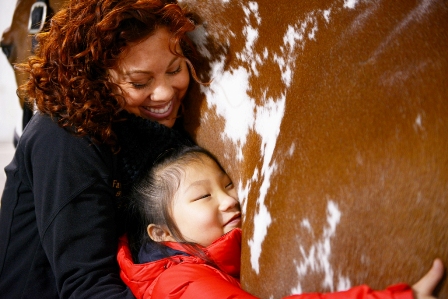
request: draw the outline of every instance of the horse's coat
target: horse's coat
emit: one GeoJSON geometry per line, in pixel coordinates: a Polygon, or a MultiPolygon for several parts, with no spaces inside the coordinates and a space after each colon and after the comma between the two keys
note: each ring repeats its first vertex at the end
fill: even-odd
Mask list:
{"type": "MultiPolygon", "coordinates": [[[[198,16],[198,27],[191,35],[205,61],[197,70],[204,82],[213,79],[209,86],[195,86],[186,105],[187,128],[201,145],[215,153],[237,183],[245,217],[242,268],[242,283],[245,289],[262,298],[275,298],[292,293],[342,290],[364,282],[378,289],[397,282],[414,283],[427,271],[435,257],[441,257],[448,267],[448,43],[448,2],[443,0],[399,1],[374,0],[278,1],[211,1],[183,0],[198,16]]],[[[448,298],[448,285],[445,278],[438,290],[440,298],[448,298]]],[[[60,8],[50,2],[56,12],[60,8]]]]}
{"type": "MultiPolygon", "coordinates": [[[[212,85],[200,89],[205,100],[192,105],[190,115],[200,115],[200,120],[190,127],[200,144],[216,153],[233,177],[238,180],[243,208],[245,212],[242,283],[247,290],[264,298],[275,298],[295,292],[327,291],[340,290],[365,282],[377,289],[399,281],[413,283],[428,270],[433,259],[439,255],[448,264],[448,155],[448,34],[448,10],[446,1],[417,1],[402,3],[382,1],[261,1],[214,1],[206,5],[199,1],[187,1],[202,18],[202,25],[194,36],[209,63],[202,71],[205,79],[213,78],[212,85]]],[[[448,296],[445,280],[439,294],[441,298],[448,296]]]]}

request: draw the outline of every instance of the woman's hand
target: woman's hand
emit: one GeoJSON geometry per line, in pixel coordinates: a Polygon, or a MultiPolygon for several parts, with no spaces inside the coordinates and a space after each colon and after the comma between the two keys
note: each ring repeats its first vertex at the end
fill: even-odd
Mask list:
{"type": "Polygon", "coordinates": [[[419,281],[412,286],[413,292],[414,290],[414,295],[415,299],[432,299],[437,298],[432,295],[435,288],[440,281],[443,276],[444,272],[444,267],[440,259],[436,259],[433,263],[432,268],[428,271],[426,275],[422,277],[419,281]]]}

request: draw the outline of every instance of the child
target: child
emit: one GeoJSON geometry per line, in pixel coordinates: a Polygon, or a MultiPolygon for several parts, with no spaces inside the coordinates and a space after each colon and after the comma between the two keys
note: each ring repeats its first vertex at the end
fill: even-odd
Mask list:
{"type": "MultiPolygon", "coordinates": [[[[126,237],[121,239],[118,255],[118,260],[121,270],[121,277],[137,298],[257,298],[241,289],[239,281],[241,238],[241,213],[236,191],[232,182],[218,162],[210,153],[199,147],[195,146],[169,150],[162,154],[156,161],[145,177],[136,184],[130,197],[137,210],[141,211],[142,222],[148,224],[142,240],[143,245],[137,257],[138,264],[134,263],[126,237]]],[[[383,291],[372,291],[366,286],[355,287],[345,292],[322,294],[293,295],[286,298],[328,298],[413,298],[413,290],[417,299],[432,298],[431,293],[444,273],[442,263],[437,259],[429,273],[413,286],[414,290],[403,284],[393,286],[383,291]]]]}

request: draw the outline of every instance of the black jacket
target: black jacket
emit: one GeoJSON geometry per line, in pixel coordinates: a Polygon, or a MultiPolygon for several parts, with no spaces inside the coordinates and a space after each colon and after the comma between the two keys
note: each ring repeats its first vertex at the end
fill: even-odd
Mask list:
{"type": "Polygon", "coordinates": [[[37,113],[28,124],[18,144],[13,160],[5,169],[7,179],[1,201],[0,220],[0,298],[134,298],[120,279],[116,258],[118,238],[123,231],[117,207],[116,189],[111,186],[119,174],[122,186],[129,186],[144,168],[149,167],[155,156],[166,148],[190,141],[177,131],[143,119],[127,114],[128,120],[114,126],[123,151],[115,158],[109,147],[94,145],[88,137],[76,137],[56,124],[50,117],[37,113]]]}

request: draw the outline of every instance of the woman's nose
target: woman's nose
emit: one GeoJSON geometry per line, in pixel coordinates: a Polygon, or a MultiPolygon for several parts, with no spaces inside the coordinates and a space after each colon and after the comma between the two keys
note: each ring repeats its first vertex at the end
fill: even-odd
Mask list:
{"type": "Polygon", "coordinates": [[[157,102],[167,102],[171,100],[174,96],[174,89],[170,83],[170,81],[164,78],[157,81],[155,85],[151,94],[151,100],[157,102]]]}

